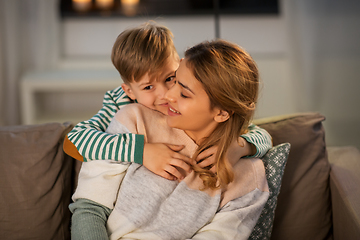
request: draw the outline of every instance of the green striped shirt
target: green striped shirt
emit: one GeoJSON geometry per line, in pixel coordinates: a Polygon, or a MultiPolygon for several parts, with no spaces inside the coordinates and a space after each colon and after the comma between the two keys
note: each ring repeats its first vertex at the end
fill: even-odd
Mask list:
{"type": "MultiPolygon", "coordinates": [[[[111,120],[119,109],[126,105],[134,102],[124,92],[121,87],[119,87],[107,92],[106,93],[103,100],[103,106],[101,110],[89,120],[78,123],[68,134],[69,140],[75,145],[79,152],[83,156],[84,161],[99,160],[110,160],[126,162],[134,162],[142,165],[143,159],[144,136],[130,133],[118,134],[110,134],[105,132],[111,120]]],[[[257,150],[256,154],[252,157],[262,157],[272,146],[271,136],[267,131],[253,124],[251,124],[246,134],[242,135],[242,137],[255,146],[257,150]]]]}

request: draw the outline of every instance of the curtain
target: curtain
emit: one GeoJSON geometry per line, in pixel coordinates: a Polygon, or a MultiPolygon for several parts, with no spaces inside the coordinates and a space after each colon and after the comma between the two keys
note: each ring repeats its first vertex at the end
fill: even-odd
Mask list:
{"type": "Polygon", "coordinates": [[[59,58],[60,41],[59,40],[59,32],[60,28],[58,0],[0,0],[0,96],[0,112],[0,125],[16,125],[21,123],[19,85],[22,75],[28,71],[37,70],[42,70],[52,68],[56,65],[59,58]]]}

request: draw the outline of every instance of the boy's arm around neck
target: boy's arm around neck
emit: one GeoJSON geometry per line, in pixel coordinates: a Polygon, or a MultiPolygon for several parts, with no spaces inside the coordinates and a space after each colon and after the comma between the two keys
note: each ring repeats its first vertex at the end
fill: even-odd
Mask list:
{"type": "Polygon", "coordinates": [[[264,129],[259,127],[254,124],[250,124],[248,128],[248,132],[242,135],[241,134],[241,138],[245,139],[248,143],[252,145],[253,150],[252,150],[251,154],[244,156],[251,157],[258,157],[260,158],[264,156],[271,147],[272,149],[272,138],[270,134],[264,129]]]}
{"type": "Polygon", "coordinates": [[[103,100],[103,108],[93,117],[89,120],[78,123],[68,135],[68,139],[65,139],[64,144],[64,151],[69,155],[81,161],[98,160],[112,160],[116,161],[129,162],[133,161],[142,165],[144,141],[143,136],[134,134],[110,134],[105,132],[111,120],[118,110],[132,102],[120,87],[119,87],[106,93],[103,100]],[[107,149],[114,149],[119,153],[115,154],[107,149]]]}

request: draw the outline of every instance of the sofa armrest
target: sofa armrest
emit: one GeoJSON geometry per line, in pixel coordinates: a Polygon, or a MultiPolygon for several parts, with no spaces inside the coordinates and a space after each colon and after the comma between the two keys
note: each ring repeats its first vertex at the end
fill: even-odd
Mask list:
{"type": "Polygon", "coordinates": [[[354,147],[328,147],[328,157],[331,165],[330,180],[330,184],[332,200],[333,222],[334,239],[357,239],[360,235],[360,159],[360,151],[354,147]]]}

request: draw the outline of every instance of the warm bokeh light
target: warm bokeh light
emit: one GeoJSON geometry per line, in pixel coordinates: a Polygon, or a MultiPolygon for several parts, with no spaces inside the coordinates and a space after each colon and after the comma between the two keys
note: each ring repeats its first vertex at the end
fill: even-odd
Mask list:
{"type": "Polygon", "coordinates": [[[97,8],[104,10],[110,9],[112,8],[114,4],[114,0],[96,0],[95,3],[97,8]]]}
{"type": "Polygon", "coordinates": [[[121,3],[125,5],[137,5],[139,2],[139,0],[121,0],[121,3]]]}
{"type": "Polygon", "coordinates": [[[132,16],[136,14],[139,2],[139,0],[120,0],[123,12],[123,14],[127,15],[128,16],[132,16]]]}
{"type": "Polygon", "coordinates": [[[91,0],[72,0],[72,5],[75,10],[81,12],[85,12],[91,9],[91,0]]]}

